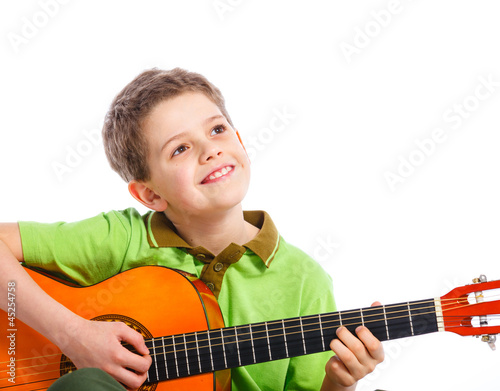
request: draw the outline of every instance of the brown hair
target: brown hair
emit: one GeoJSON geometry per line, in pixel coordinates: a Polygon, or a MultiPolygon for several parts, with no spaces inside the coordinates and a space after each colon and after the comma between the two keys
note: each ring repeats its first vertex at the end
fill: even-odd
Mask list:
{"type": "Polygon", "coordinates": [[[147,163],[148,147],[145,137],[141,129],[141,125],[144,120],[158,103],[186,92],[199,92],[203,93],[218,106],[221,112],[232,126],[231,120],[226,110],[224,99],[219,89],[209,82],[203,75],[178,68],[170,70],[161,70],[154,68],[141,73],[118,94],[113,101],[106,115],[102,132],[105,151],[111,167],[127,182],[134,180],[147,181],[150,177],[150,171],[147,163]]]}

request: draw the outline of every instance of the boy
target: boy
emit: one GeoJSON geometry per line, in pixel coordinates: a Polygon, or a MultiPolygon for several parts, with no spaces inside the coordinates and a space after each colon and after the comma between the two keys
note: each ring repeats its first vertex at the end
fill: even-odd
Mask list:
{"type": "MultiPolygon", "coordinates": [[[[37,224],[24,222],[2,225],[0,232],[1,284],[7,286],[8,281],[16,280],[17,292],[16,303],[17,317],[51,340],[80,368],[100,368],[112,377],[100,371],[79,371],[63,377],[53,385],[53,389],[75,389],[84,377],[84,386],[95,390],[101,382],[103,389],[120,389],[118,382],[133,390],[144,382],[151,360],[142,337],[122,323],[92,322],[79,317],[46,295],[23,270],[18,261],[65,276],[82,285],[91,285],[125,270],[142,265],[163,265],[198,275],[217,297],[227,326],[335,311],[330,278],[315,262],[281,238],[269,216],[263,212],[243,212],[241,204],[249,184],[250,162],[226,109],[220,91],[200,75],[179,69],[164,71],[153,69],[138,76],[115,98],[107,114],[103,131],[103,138],[109,162],[126,182],[132,196],[153,211],[142,217],[135,210],[113,211],[76,223],[37,224]],[[122,341],[133,345],[139,354],[134,354],[122,347],[122,341]]],[[[344,328],[337,330],[339,339],[330,343],[335,356],[327,352],[243,367],[231,370],[233,390],[286,389],[352,390],[358,380],[371,371],[383,358],[382,346],[365,327],[357,329],[357,338],[344,328]]]]}

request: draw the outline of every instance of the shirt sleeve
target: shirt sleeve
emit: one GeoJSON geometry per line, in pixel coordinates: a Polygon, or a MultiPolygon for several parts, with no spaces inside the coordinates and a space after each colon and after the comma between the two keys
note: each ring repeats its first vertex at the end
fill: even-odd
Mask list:
{"type": "Polygon", "coordinates": [[[132,233],[136,230],[145,230],[142,218],[136,210],[131,208],[123,211],[114,211],[103,213],[91,218],[71,223],[61,222],[53,223],[19,222],[20,231],[25,264],[29,266],[38,267],[85,286],[94,284],[118,273],[121,269],[130,250],[132,233]]]}

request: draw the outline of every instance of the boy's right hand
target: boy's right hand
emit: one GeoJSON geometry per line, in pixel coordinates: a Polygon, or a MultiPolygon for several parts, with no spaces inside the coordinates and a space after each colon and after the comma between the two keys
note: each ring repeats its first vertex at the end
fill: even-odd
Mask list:
{"type": "Polygon", "coordinates": [[[141,334],[121,322],[109,322],[91,321],[78,317],[64,332],[59,334],[57,344],[64,354],[71,359],[77,368],[90,367],[100,368],[124,385],[127,389],[134,390],[139,388],[146,379],[148,370],[152,361],[147,347],[141,334]],[[122,342],[132,345],[139,354],[133,353],[123,346],[122,342]]]}
{"type": "MultiPolygon", "coordinates": [[[[53,299],[35,283],[20,264],[24,259],[19,228],[16,223],[0,224],[0,286],[7,286],[8,281],[16,281],[16,317],[47,338],[60,348],[63,353],[73,361],[77,368],[88,367],[96,367],[104,370],[129,389],[138,389],[146,379],[148,370],[152,361],[143,338],[139,333],[120,322],[95,322],[84,319],[69,310],[53,299]],[[121,341],[133,345],[138,354],[133,353],[121,345],[121,341]]],[[[0,308],[7,312],[7,290],[1,289],[0,294],[0,308]]]]}

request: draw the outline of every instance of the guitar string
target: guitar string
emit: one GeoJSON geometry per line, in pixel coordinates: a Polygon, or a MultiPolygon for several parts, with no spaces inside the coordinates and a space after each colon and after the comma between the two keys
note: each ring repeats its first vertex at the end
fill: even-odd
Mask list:
{"type": "MultiPolygon", "coordinates": [[[[359,313],[360,309],[356,310],[349,310],[329,313],[321,314],[323,316],[333,316],[340,312],[344,315],[348,315],[352,313],[359,313]]],[[[62,353],[56,353],[54,354],[27,358],[19,359],[17,361],[41,359],[53,356],[58,356],[62,353]]],[[[406,309],[407,303],[403,302],[398,304],[384,305],[385,309],[389,309],[404,306],[406,309]]],[[[410,304],[416,305],[421,304],[434,303],[434,299],[427,299],[425,300],[410,302],[410,304]]],[[[381,305],[374,307],[367,307],[361,310],[365,312],[370,311],[375,311],[380,310],[381,305]]],[[[317,317],[318,314],[314,315],[304,316],[301,319],[306,321],[317,317]]],[[[267,324],[269,325],[278,324],[282,324],[282,320],[277,320],[275,321],[268,321],[267,324]]],[[[456,302],[464,298],[454,298],[446,299],[444,300],[456,302]]],[[[297,318],[292,318],[290,319],[284,319],[285,322],[297,321],[297,318]]],[[[393,312],[388,312],[385,314],[392,314],[398,312],[406,312],[406,310],[404,309],[399,311],[393,312]]],[[[422,307],[419,309],[433,308],[432,307],[422,307]]],[[[247,325],[242,325],[240,326],[233,326],[236,327],[243,327],[247,325]]],[[[366,315],[369,317],[374,315],[366,315]]],[[[351,318],[346,318],[347,321],[351,318]]],[[[1,361],[0,364],[4,364],[1,361]]]]}
{"type": "MultiPolygon", "coordinates": [[[[40,364],[29,367],[22,367],[17,369],[27,369],[39,366],[58,364],[60,363],[59,360],[57,362],[40,364]]],[[[334,322],[338,322],[338,320],[329,320],[323,322],[317,323],[313,323],[307,326],[313,326],[317,324],[321,324],[321,325],[334,322]]],[[[59,369],[55,370],[36,373],[28,374],[24,375],[29,376],[46,373],[50,372],[59,371],[59,369]]],[[[398,319],[403,318],[407,318],[407,316],[391,316],[388,320],[398,319]]],[[[333,329],[338,327],[339,325],[329,326],[321,327],[325,330],[333,329]]],[[[407,310],[401,310],[387,313],[385,315],[391,315],[397,313],[403,312],[407,312],[407,310]]],[[[453,309],[465,307],[476,304],[467,302],[467,304],[457,307],[451,308],[453,309]]],[[[424,315],[435,313],[435,311],[430,311],[428,312],[415,314],[415,316],[424,315]]],[[[55,356],[59,357],[61,353],[57,354],[37,357],[38,358],[45,358],[55,356]]],[[[181,349],[176,349],[177,353],[184,351],[195,349],[196,348],[181,349]]],[[[159,345],[155,350],[155,351],[152,355],[164,354],[164,352],[156,353],[156,349],[164,347],[159,345]]],[[[364,323],[372,323],[378,321],[382,321],[382,318],[377,320],[369,320],[364,323]]],[[[302,333],[302,331],[297,331],[295,332],[290,332],[285,335],[290,335],[302,333]]],[[[403,303],[395,305],[387,306],[386,308],[392,307],[393,308],[404,305],[403,303]]],[[[342,312],[343,314],[348,313],[359,313],[359,310],[350,311],[342,312]]],[[[312,319],[318,317],[318,315],[310,316],[302,318],[304,319],[312,319]]],[[[345,327],[347,327],[359,324],[359,322],[349,324],[344,324],[345,327]]],[[[262,337],[254,337],[253,339],[255,340],[267,338],[267,335],[262,337]]],[[[277,337],[281,337],[285,334],[279,334],[270,336],[272,338],[277,337]]],[[[464,298],[460,298],[456,299],[447,299],[448,301],[452,301],[457,302],[457,300],[461,300],[464,298]]],[[[381,308],[374,307],[370,307],[365,310],[375,310],[381,308]]],[[[229,329],[245,328],[248,326],[237,326],[229,329]]],[[[317,331],[321,329],[309,329],[305,331],[308,332],[317,331]]],[[[238,343],[247,342],[251,340],[238,340],[238,343]]],[[[279,328],[268,330],[271,331],[278,330],[282,330],[282,327],[277,327],[279,328]]],[[[212,347],[222,346],[222,343],[218,344],[213,344],[212,347]]],[[[431,302],[431,300],[426,300],[418,303],[427,303],[431,302]]],[[[346,321],[354,319],[358,319],[359,317],[354,318],[345,318],[346,321]]],[[[363,317],[366,318],[376,315],[369,315],[369,314],[363,317]]],[[[216,339],[220,338],[222,341],[222,337],[212,337],[212,339],[216,339]]],[[[331,313],[327,315],[333,316],[338,313],[331,313]]],[[[419,310],[433,307],[422,307],[419,310]]],[[[215,329],[209,331],[213,332],[221,329],[215,329]]],[[[185,346],[185,343],[180,343],[176,344],[185,346]]],[[[450,318],[452,316],[448,316],[442,315],[446,318],[450,318]]],[[[442,311],[452,310],[449,308],[445,309],[442,311]]],[[[198,340],[198,342],[208,341],[206,340],[198,340]]],[[[269,322],[268,325],[274,323],[278,323],[276,322],[269,322]]],[[[250,333],[243,333],[238,336],[244,335],[250,333]]],[[[225,344],[235,343],[237,342],[229,342],[225,344]]],[[[266,331],[256,332],[259,333],[263,333],[266,331]]],[[[164,346],[174,346],[170,344],[164,346]]],[[[418,302],[414,302],[411,304],[415,304],[418,302]]],[[[291,320],[298,320],[296,319],[288,319],[291,320]]],[[[167,354],[172,352],[166,352],[167,354]]],[[[291,326],[294,327],[299,327],[297,326],[291,326]]],[[[20,359],[23,360],[28,360],[26,359],[20,359]]],[[[281,320],[279,323],[281,324],[281,320]]]]}
{"type": "MultiPolygon", "coordinates": [[[[62,354],[60,353],[50,355],[42,356],[31,358],[19,359],[19,361],[31,359],[37,359],[57,356],[58,357],[62,354]]],[[[391,315],[396,313],[409,312],[406,310],[400,310],[386,313],[386,315],[391,315]]],[[[301,318],[304,320],[318,318],[318,314],[313,316],[308,316],[301,318]]],[[[247,325],[242,325],[244,326],[229,327],[226,329],[242,329],[247,327],[247,325]]],[[[342,312],[342,314],[346,314],[353,313],[359,314],[359,310],[348,311],[342,312]]],[[[400,303],[401,304],[391,305],[385,308],[392,308],[399,307],[406,304],[400,303]]],[[[413,304],[417,304],[428,303],[433,300],[426,300],[419,302],[413,302],[413,304]]],[[[375,310],[380,309],[379,307],[369,307],[364,310],[375,310]]],[[[274,321],[266,323],[269,325],[276,324],[278,323],[281,324],[281,322],[274,321]]],[[[321,323],[322,324],[321,325],[333,322],[336,320],[328,320],[321,323]]],[[[400,318],[407,318],[407,316],[403,316],[401,317],[397,317],[387,318],[390,320],[400,318]]],[[[329,314],[325,314],[322,316],[333,316],[338,313],[330,313],[329,314]]],[[[31,367],[33,367],[46,365],[50,365],[50,363],[46,363],[42,364],[39,364],[31,367]]],[[[433,313],[434,311],[429,312],[416,314],[419,315],[423,315],[433,313]]],[[[371,315],[369,314],[363,317],[367,318],[375,316],[380,314],[371,315]]],[[[360,318],[358,317],[354,318],[344,318],[345,321],[360,318]]],[[[278,330],[282,330],[282,327],[277,327],[279,328],[269,330],[271,331],[278,330]]],[[[465,307],[476,303],[468,303],[462,306],[465,307]]],[[[449,301],[457,302],[457,299],[446,299],[449,301]]],[[[198,342],[204,342],[209,340],[207,338],[203,340],[198,340],[198,342]]],[[[294,319],[288,319],[288,321],[297,321],[298,317],[294,319]]],[[[357,324],[356,322],[352,324],[348,324],[343,326],[351,326],[357,324]]],[[[250,333],[240,333],[239,336],[245,335],[250,333]]],[[[418,309],[433,308],[432,307],[422,307],[418,309]]],[[[313,326],[320,323],[313,323],[309,325],[313,326]]],[[[170,347],[174,346],[173,344],[164,345],[170,347]]],[[[212,329],[211,332],[216,331],[220,329],[212,329]]],[[[182,343],[178,343],[175,345],[185,345],[182,343]]],[[[162,348],[165,346],[159,346],[155,348],[162,348]]],[[[19,369],[30,368],[30,367],[24,367],[19,369]]],[[[314,331],[319,329],[309,330],[307,331],[314,331]]],[[[460,308],[461,307],[456,307],[452,309],[460,308]]],[[[373,322],[374,321],[369,321],[365,323],[373,322]]],[[[202,331],[201,333],[208,332],[206,331],[202,331]]],[[[447,318],[451,318],[448,314],[447,318]]],[[[277,337],[282,335],[274,335],[277,337]]],[[[238,342],[246,342],[245,340],[238,342]]],[[[178,349],[178,351],[182,351],[182,349],[178,349]]],[[[463,298],[457,298],[461,300],[463,298]]],[[[446,310],[450,310],[448,307],[446,310]]],[[[376,321],[382,321],[380,319],[376,321]]],[[[259,340],[259,337],[255,338],[259,340]]],[[[184,334],[180,334],[181,336],[184,334]]]]}
{"type": "MultiPolygon", "coordinates": [[[[60,372],[60,368],[49,371],[29,374],[24,374],[18,377],[26,376],[39,375],[45,373],[51,373],[60,372]]],[[[213,356],[209,359],[199,360],[199,366],[207,366],[204,364],[208,364],[209,361],[213,363],[213,356]]],[[[245,350],[249,350],[252,351],[256,349],[254,346],[252,349],[246,348],[240,348],[240,353],[245,350]]],[[[187,352],[186,353],[186,369],[189,364],[187,352]]],[[[302,332],[298,331],[296,332],[288,333],[287,336],[294,334],[298,334],[302,332]]],[[[40,381],[56,380],[57,378],[51,379],[44,379],[40,381]]],[[[266,346],[261,347],[257,347],[268,351],[266,346]]],[[[187,375],[187,373],[181,373],[180,377],[187,375]]],[[[258,337],[254,339],[263,339],[267,337],[258,337]]],[[[211,346],[220,346],[223,344],[215,344],[211,346]]],[[[403,318],[401,317],[394,317],[392,319],[403,318]]],[[[211,372],[209,371],[203,371],[200,373],[207,372],[211,372]]],[[[349,324],[345,326],[355,325],[353,324],[349,324]]],[[[307,330],[307,332],[313,331],[315,330],[307,330]]],[[[273,335],[271,338],[279,336],[273,335]]],[[[59,365],[59,362],[51,364],[55,364],[59,365]]],[[[182,350],[178,350],[177,353],[181,352],[182,350]]],[[[244,342],[243,340],[238,342],[244,342]]],[[[158,353],[154,353],[153,356],[158,353]]],[[[162,352],[157,354],[163,354],[162,352]]],[[[1,380],[7,380],[5,379],[0,379],[1,380]]],[[[433,312],[428,312],[429,314],[433,312]]],[[[193,349],[186,349],[189,350],[193,349]]],[[[185,351],[187,350],[183,349],[185,351]]],[[[334,327],[329,327],[332,328],[334,327]]],[[[231,342],[234,343],[236,342],[231,342]]]]}
{"type": "MultiPolygon", "coordinates": [[[[41,359],[53,356],[60,356],[60,353],[54,353],[56,354],[42,356],[19,359],[17,361],[41,359]]],[[[389,309],[397,307],[405,306],[406,309],[406,303],[399,303],[385,306],[385,309],[389,309]]],[[[360,309],[356,310],[340,311],[343,316],[348,315],[352,313],[359,313],[360,309]]],[[[414,302],[411,304],[421,304],[434,303],[434,299],[428,299],[418,302],[414,302]]],[[[380,307],[368,307],[362,310],[365,311],[373,311],[380,310],[380,307]]],[[[317,317],[319,315],[315,315],[303,316],[302,319],[306,321],[317,317]]],[[[270,321],[266,323],[269,325],[278,324],[282,324],[281,320],[277,321],[270,321]]],[[[338,312],[329,313],[321,314],[323,316],[335,316],[338,312]]],[[[297,318],[292,318],[290,319],[284,319],[285,322],[297,321],[297,318]]],[[[387,316],[388,315],[398,312],[407,312],[404,310],[399,311],[391,312],[387,312],[387,316]]],[[[227,327],[230,328],[242,328],[248,325],[239,325],[241,326],[227,327]]],[[[428,307],[423,307],[422,309],[428,308],[432,308],[432,306],[428,307]]],[[[350,320],[352,318],[342,318],[346,320],[350,320]]],[[[376,315],[367,315],[367,317],[374,316],[376,315]]],[[[198,340],[202,342],[208,340],[198,340]]],[[[203,330],[201,332],[205,332],[208,330],[203,330]]]]}
{"type": "MultiPolygon", "coordinates": [[[[28,376],[37,375],[45,373],[55,372],[59,372],[59,369],[55,369],[53,370],[30,374],[25,374],[20,376],[28,376]]],[[[212,359],[200,361],[200,365],[209,361],[212,361],[212,359]]],[[[298,331],[296,332],[286,334],[289,335],[298,334],[302,332],[298,331]]],[[[393,317],[389,319],[396,319],[406,317],[404,316],[400,316],[398,317],[393,317]]],[[[354,323],[345,325],[346,327],[358,324],[360,323],[354,323]]],[[[418,315],[430,314],[434,312],[431,310],[430,312],[420,314],[418,315]]],[[[266,337],[258,337],[253,340],[268,338],[266,337]]],[[[267,346],[262,346],[261,349],[267,350],[267,346]]],[[[45,379],[42,381],[56,380],[55,379],[45,379]]],[[[215,344],[211,346],[220,346],[223,344],[215,344]]],[[[316,329],[314,330],[307,330],[307,332],[320,330],[316,329]]],[[[187,356],[186,352],[186,365],[188,365],[187,356]]],[[[332,329],[336,327],[328,327],[325,329],[332,329]]],[[[272,335],[271,337],[277,337],[280,335],[272,335]]],[[[176,352],[178,353],[183,350],[179,350],[176,352]]],[[[374,322],[375,321],[370,321],[367,323],[374,322]]],[[[246,350],[241,348],[240,352],[241,354],[241,350],[246,350]]],[[[59,362],[51,364],[59,364],[59,362]]],[[[238,341],[241,342],[246,342],[244,341],[238,341]]],[[[0,379],[1,380],[7,380],[5,379],[0,379]]],[[[235,343],[234,341],[230,343],[235,343]]],[[[158,354],[163,354],[162,352],[158,354]]],[[[247,342],[250,340],[246,340],[247,342]]],[[[191,350],[193,349],[186,349],[191,350]]],[[[151,355],[157,355],[156,354],[151,355]]]]}
{"type": "MultiPolygon", "coordinates": [[[[306,324],[306,326],[312,326],[321,325],[321,328],[303,330],[305,332],[310,332],[324,330],[329,330],[337,328],[341,326],[338,319],[335,319],[306,324]],[[333,326],[323,326],[329,323],[337,323],[333,326]]],[[[249,333],[238,333],[238,343],[249,342],[251,339],[240,340],[241,336],[253,334],[266,333],[266,330],[249,333]]],[[[303,331],[295,331],[282,334],[269,335],[270,338],[277,337],[281,337],[296,334],[301,334],[303,331]]],[[[155,350],[166,347],[166,348],[176,346],[185,346],[184,342],[180,343],[168,344],[161,346],[155,346],[155,350]]],[[[415,318],[422,315],[437,314],[437,311],[434,310],[426,312],[412,314],[415,318]]],[[[443,312],[466,307],[473,304],[469,303],[465,305],[452,308],[443,309],[443,312]]],[[[400,316],[393,316],[386,318],[389,320],[408,318],[407,314],[400,316]]],[[[456,318],[462,319],[463,316],[444,315],[443,313],[442,317],[447,319],[456,318]]],[[[228,327],[227,330],[242,329],[247,328],[248,324],[242,326],[228,327]]],[[[377,322],[384,322],[384,319],[377,319],[363,322],[366,324],[377,322]]],[[[359,321],[354,323],[342,324],[345,327],[361,325],[359,321]]],[[[212,329],[201,332],[202,333],[211,333],[220,331],[222,329],[212,329]]],[[[197,348],[181,349],[183,348],[175,348],[177,353],[188,350],[193,350],[197,348]]],[[[408,310],[401,310],[388,313],[386,315],[404,312],[408,312],[408,310]]],[[[352,318],[342,318],[342,320],[347,321],[355,319],[360,319],[360,316],[352,318]]],[[[260,337],[253,337],[253,340],[266,339],[267,335],[260,337]]],[[[270,332],[278,330],[282,331],[282,327],[275,327],[277,328],[267,330],[270,332]]],[[[289,326],[287,328],[300,328],[300,324],[289,326]]],[[[377,314],[373,315],[363,315],[363,318],[365,318],[376,316],[381,314],[377,314]]],[[[180,334],[175,336],[192,335],[195,333],[188,333],[186,334],[180,334]]],[[[222,339],[222,337],[215,337],[211,336],[209,339],[222,339]]],[[[164,355],[163,349],[161,353],[155,353],[152,355],[164,355]]],[[[222,345],[222,343],[210,345],[213,347],[222,345]]],[[[313,316],[307,318],[309,319],[313,319],[318,317],[318,315],[313,316]]],[[[208,339],[196,340],[202,342],[208,341],[208,339]]],[[[237,342],[235,341],[225,343],[228,344],[234,344],[237,342]]],[[[324,315],[327,316],[331,316],[336,315],[336,313],[324,315]]],[[[167,351],[164,353],[168,354],[174,352],[173,351],[167,351]]],[[[421,309],[427,309],[433,307],[422,307],[421,309]]],[[[231,337],[230,335],[226,335],[225,338],[231,337]]],[[[381,328],[385,328],[385,323],[384,326],[380,326],[381,328]]],[[[293,320],[297,322],[298,318],[293,320]]],[[[268,325],[272,323],[273,322],[269,322],[268,325]]],[[[264,325],[265,321],[261,324],[264,325]]],[[[189,343],[195,343],[195,341],[189,343]]]]}
{"type": "MultiPolygon", "coordinates": [[[[60,353],[56,354],[37,357],[31,359],[44,358],[54,356],[60,357],[60,353]]],[[[403,312],[408,312],[405,310],[396,311],[390,312],[387,314],[391,314],[403,312]]],[[[237,326],[233,328],[230,327],[226,329],[235,329],[247,327],[248,326],[237,326]]],[[[302,318],[304,319],[312,319],[318,317],[318,315],[307,317],[302,318]]],[[[50,363],[45,363],[43,364],[39,364],[31,367],[50,365],[50,363]]],[[[375,310],[380,309],[376,307],[370,307],[365,310],[375,310]]],[[[404,304],[398,304],[396,305],[386,306],[389,307],[398,307],[404,304]]],[[[344,313],[360,313],[357,311],[347,311],[344,313]]],[[[433,312],[423,313],[417,314],[417,316],[431,313],[433,312]]],[[[280,327],[276,329],[272,329],[269,331],[279,330],[283,329],[280,327]]],[[[430,299],[425,301],[421,301],[420,303],[430,302],[430,299]]],[[[326,321],[320,324],[323,325],[323,323],[330,323],[333,321],[326,321]]],[[[250,333],[240,333],[239,336],[245,335],[250,333]]],[[[268,325],[270,325],[278,322],[268,322],[268,325]]],[[[458,299],[447,299],[456,302],[458,299]]],[[[419,309],[431,308],[433,307],[422,307],[419,309]]],[[[337,313],[332,313],[328,316],[333,316],[337,313]]],[[[203,342],[208,340],[198,340],[198,342],[203,342]]],[[[319,329],[314,329],[312,330],[306,330],[309,331],[316,331],[319,329]]],[[[172,344],[165,345],[165,346],[172,347],[172,344]]],[[[368,317],[376,315],[369,315],[369,314],[364,317],[368,317]]],[[[345,318],[346,321],[354,318],[345,318]]],[[[18,361],[25,360],[29,359],[31,358],[21,359],[18,361]]],[[[165,348],[163,346],[159,346],[156,348],[165,348]]],[[[273,335],[276,337],[283,336],[281,335],[273,335]]],[[[238,342],[246,342],[244,339],[238,342]]],[[[176,345],[184,345],[183,343],[179,343],[176,345]]],[[[176,349],[179,351],[183,351],[182,347],[181,349],[176,349]]],[[[289,321],[296,320],[297,319],[289,319],[289,321]]],[[[353,324],[349,324],[345,326],[355,325],[353,324]]],[[[397,317],[389,318],[390,319],[394,319],[397,317]]],[[[309,325],[315,326],[314,323],[309,325]]],[[[469,303],[466,305],[474,305],[469,303]]],[[[329,326],[326,326],[327,331],[329,326]]],[[[370,321],[366,322],[370,324],[370,321]]],[[[256,339],[260,339],[257,336],[256,339]]],[[[1,372],[7,372],[6,371],[0,371],[1,372]]],[[[29,367],[23,367],[26,368],[31,368],[29,367]]],[[[402,317],[407,317],[406,315],[402,317]]],[[[216,329],[211,331],[218,330],[216,329]]],[[[451,316],[447,316],[448,318],[451,316]]],[[[458,298],[461,299],[463,298],[458,298]]],[[[318,324],[320,323],[315,323],[318,324]]],[[[24,368],[19,368],[22,369],[24,368]]]]}

